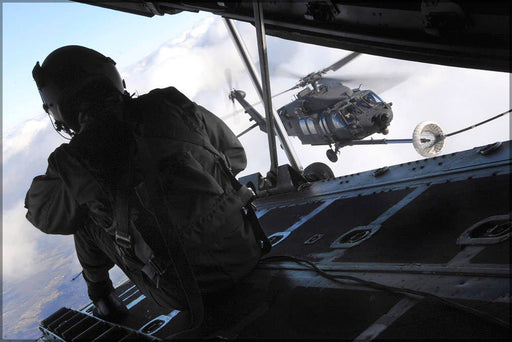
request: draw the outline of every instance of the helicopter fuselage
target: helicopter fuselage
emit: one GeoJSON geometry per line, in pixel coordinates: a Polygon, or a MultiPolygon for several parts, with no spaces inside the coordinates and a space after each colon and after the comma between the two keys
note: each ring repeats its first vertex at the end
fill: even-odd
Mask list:
{"type": "Polygon", "coordinates": [[[393,117],[390,103],[386,103],[370,90],[351,89],[339,83],[324,79],[304,89],[297,94],[295,100],[280,108],[278,113],[289,136],[297,136],[303,144],[320,145],[335,145],[339,148],[348,145],[354,140],[359,140],[375,133],[387,134],[389,125],[393,117]]]}

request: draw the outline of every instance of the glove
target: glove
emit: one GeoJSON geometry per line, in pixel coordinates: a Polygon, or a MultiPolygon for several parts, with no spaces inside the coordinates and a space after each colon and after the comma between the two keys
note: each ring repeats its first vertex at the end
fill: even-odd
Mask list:
{"type": "Polygon", "coordinates": [[[116,294],[110,279],[98,282],[93,282],[87,278],[84,273],[84,278],[87,284],[88,294],[94,305],[93,315],[102,319],[113,320],[121,318],[124,315],[128,313],[128,310],[120,298],[116,294]]]}
{"type": "Polygon", "coordinates": [[[93,302],[95,307],[93,311],[93,315],[106,320],[115,322],[121,319],[128,313],[128,309],[114,291],[111,291],[108,295],[93,302]]]}

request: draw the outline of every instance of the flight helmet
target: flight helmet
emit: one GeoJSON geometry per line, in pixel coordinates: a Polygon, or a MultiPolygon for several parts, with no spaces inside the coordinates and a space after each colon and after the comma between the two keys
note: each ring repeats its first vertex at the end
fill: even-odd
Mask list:
{"type": "Polygon", "coordinates": [[[55,121],[57,131],[62,129],[71,134],[80,130],[80,126],[78,122],[78,113],[75,106],[69,105],[86,90],[90,92],[96,88],[108,88],[123,94],[125,90],[125,84],[115,66],[116,64],[111,58],[107,57],[96,51],[85,47],[74,45],[69,45],[57,49],[48,55],[41,65],[37,62],[32,73],[43,102],[43,108],[55,121]]]}

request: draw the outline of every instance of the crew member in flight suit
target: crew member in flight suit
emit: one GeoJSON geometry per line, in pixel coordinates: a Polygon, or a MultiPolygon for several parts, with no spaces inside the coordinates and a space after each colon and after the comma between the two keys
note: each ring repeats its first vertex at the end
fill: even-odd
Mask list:
{"type": "Polygon", "coordinates": [[[74,234],[76,251],[88,289],[88,295],[95,305],[95,315],[109,319],[127,310],[115,294],[108,272],[116,263],[145,295],[168,309],[187,309],[179,283],[179,265],[188,265],[202,294],[228,288],[252,271],[262,254],[262,241],[254,231],[254,223],[247,211],[250,198],[246,188],[236,184],[233,176],[246,167],[246,157],[242,145],[230,129],[212,113],[191,101],[174,88],[158,89],[136,98],[129,96],[113,60],[93,50],[79,46],[65,46],[54,51],[40,64],[36,64],[33,75],[42,98],[45,111],[54,119],[56,130],[63,130],[72,136],[71,140],[55,149],[48,159],[46,174],[35,177],[26,196],[27,219],[37,228],[48,234],[74,234]],[[178,242],[184,252],[185,260],[172,260],[168,250],[178,242]],[[161,219],[163,202],[165,210],[166,219],[161,219]]]}

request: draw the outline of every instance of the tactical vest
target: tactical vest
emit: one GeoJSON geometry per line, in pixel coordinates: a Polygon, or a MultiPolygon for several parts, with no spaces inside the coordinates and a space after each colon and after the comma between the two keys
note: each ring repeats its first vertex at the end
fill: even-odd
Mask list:
{"type": "Polygon", "coordinates": [[[212,146],[197,111],[203,110],[173,88],[153,91],[134,100],[125,120],[134,122],[134,135],[137,142],[137,157],[119,184],[114,209],[114,223],[110,231],[115,235],[118,251],[132,267],[139,267],[158,289],[163,278],[168,285],[176,285],[176,295],[188,296],[178,288],[180,283],[196,281],[202,294],[229,287],[253,269],[262,254],[268,252],[270,245],[260,227],[251,205],[252,191],[239,183],[231,172],[229,162],[226,157],[212,146]],[[191,276],[196,279],[185,279],[191,276]]]}

